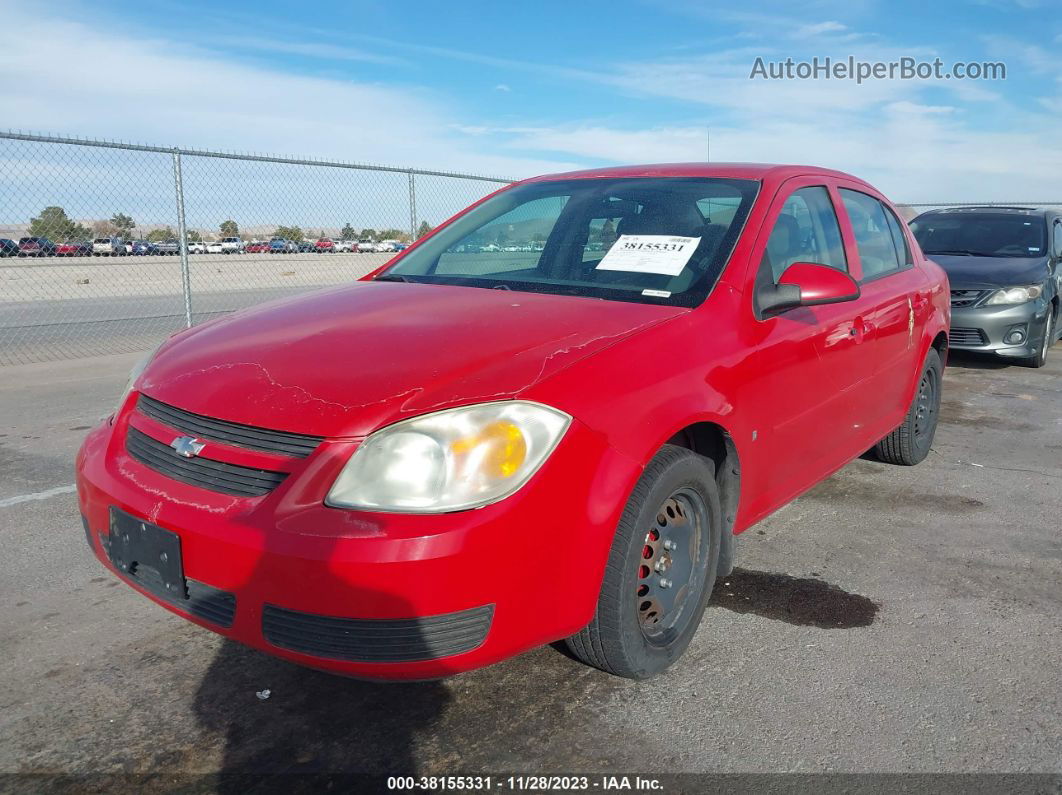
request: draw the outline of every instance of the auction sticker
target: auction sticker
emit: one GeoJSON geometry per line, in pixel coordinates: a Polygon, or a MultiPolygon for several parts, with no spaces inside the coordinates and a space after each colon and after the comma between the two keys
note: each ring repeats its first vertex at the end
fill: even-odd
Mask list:
{"type": "Polygon", "coordinates": [[[699,245],[701,238],[660,235],[621,235],[611,247],[595,269],[676,276],[682,271],[699,245]]]}

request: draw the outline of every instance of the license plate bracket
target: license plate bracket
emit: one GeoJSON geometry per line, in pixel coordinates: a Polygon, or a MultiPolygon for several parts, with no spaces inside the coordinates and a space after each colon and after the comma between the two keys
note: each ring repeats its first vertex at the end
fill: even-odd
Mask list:
{"type": "Polygon", "coordinates": [[[180,537],[176,534],[124,512],[112,506],[110,512],[110,530],[107,550],[110,560],[121,573],[159,596],[172,600],[188,600],[187,580],[184,576],[180,537]]]}

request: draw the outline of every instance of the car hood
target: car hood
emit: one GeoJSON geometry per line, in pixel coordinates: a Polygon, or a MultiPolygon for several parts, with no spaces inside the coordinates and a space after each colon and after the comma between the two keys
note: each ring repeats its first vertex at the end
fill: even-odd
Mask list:
{"type": "Polygon", "coordinates": [[[164,345],[141,377],[137,387],[151,397],[189,411],[224,420],[280,430],[327,436],[359,436],[404,417],[462,404],[513,398],[564,368],[635,333],[685,313],[686,309],[605,300],[442,285],[361,282],[348,286],[274,302],[232,314],[177,335],[164,345]]]}
{"type": "Polygon", "coordinates": [[[1028,258],[967,256],[961,255],[926,255],[946,271],[952,288],[983,288],[1036,284],[1042,282],[1048,274],[1046,257],[1028,258]]]}

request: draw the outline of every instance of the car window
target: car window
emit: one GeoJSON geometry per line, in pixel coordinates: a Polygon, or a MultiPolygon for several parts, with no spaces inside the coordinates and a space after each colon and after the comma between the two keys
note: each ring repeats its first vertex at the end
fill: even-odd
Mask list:
{"type": "Polygon", "coordinates": [[[882,204],[885,214],[887,223],[894,242],[894,245],[901,267],[913,264],[911,253],[906,237],[902,231],[901,222],[892,211],[886,205],[882,204]]]}
{"type": "Polygon", "coordinates": [[[836,213],[826,188],[821,185],[797,189],[785,201],[773,227],[765,249],[762,267],[768,269],[775,284],[789,266],[797,262],[817,263],[847,272],[847,263],[836,213]]]}
{"type": "Polygon", "coordinates": [[[552,230],[560,214],[570,197],[564,195],[546,197],[526,202],[501,215],[450,246],[440,256],[435,270],[436,274],[482,274],[537,269],[544,247],[531,245],[533,241],[544,242],[552,230]]]}
{"type": "Polygon", "coordinates": [[[1062,257],[1062,221],[1056,220],[1054,224],[1054,253],[1056,257],[1062,257]]]}
{"type": "Polygon", "coordinates": [[[888,211],[877,199],[864,193],[847,189],[841,189],[840,194],[851,223],[862,265],[862,280],[867,281],[898,270],[903,267],[888,220],[888,211]]]}

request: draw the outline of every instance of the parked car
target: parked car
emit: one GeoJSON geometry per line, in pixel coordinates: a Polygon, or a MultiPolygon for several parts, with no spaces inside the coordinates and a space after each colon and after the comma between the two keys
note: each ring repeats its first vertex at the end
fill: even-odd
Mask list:
{"type": "Polygon", "coordinates": [[[643,679],[674,664],[691,641],[716,581],[734,566],[734,537],[871,448],[886,462],[915,465],[928,455],[936,427],[949,319],[947,282],[879,191],[853,176],[812,167],[706,163],[605,169],[537,178],[514,184],[436,229],[391,264],[357,283],[246,310],[178,333],[136,367],[114,413],[89,432],[76,461],[79,503],[91,549],[112,572],[178,615],[286,660],[364,678],[424,679],[472,669],[563,638],[574,656],[614,674],[643,679]],[[549,239],[543,252],[520,263],[485,253],[457,254],[456,246],[488,237],[529,216],[549,239]],[[608,218],[617,224],[618,240],[605,252],[587,252],[584,242],[608,218]],[[733,212],[708,218],[705,206],[729,202],[733,212]],[[862,212],[876,222],[853,235],[862,212]]]}
{"type": "Polygon", "coordinates": [[[146,240],[135,240],[129,242],[129,253],[138,256],[154,255],[160,253],[160,244],[146,240]]]}
{"type": "Polygon", "coordinates": [[[188,244],[188,252],[191,253],[198,254],[207,253],[207,243],[203,241],[190,241],[188,244]]]}
{"type": "Polygon", "coordinates": [[[226,253],[223,242],[221,241],[211,241],[206,244],[206,252],[212,254],[221,254],[226,253]]]}
{"type": "Polygon", "coordinates": [[[20,251],[19,245],[13,240],[0,238],[0,257],[8,257],[17,256],[20,251]]]}
{"type": "Polygon", "coordinates": [[[335,251],[338,253],[350,253],[354,251],[355,243],[351,241],[343,240],[339,241],[335,241],[335,251]]]}
{"type": "Polygon", "coordinates": [[[403,251],[408,248],[409,244],[405,242],[396,242],[394,245],[394,251],[403,251]]]}
{"type": "Polygon", "coordinates": [[[221,241],[223,253],[227,254],[240,253],[244,253],[245,245],[241,238],[237,236],[232,236],[228,237],[224,237],[221,241]]]}
{"type": "Polygon", "coordinates": [[[178,255],[180,252],[180,241],[176,239],[171,239],[155,242],[156,253],[162,255],[178,255]]]}
{"type": "Polygon", "coordinates": [[[295,253],[299,251],[299,245],[293,241],[280,238],[274,238],[269,243],[269,251],[272,253],[295,253]]]}
{"type": "Polygon", "coordinates": [[[22,237],[19,241],[19,256],[50,256],[54,255],[56,251],[56,244],[44,237],[22,237]]]}
{"type": "Polygon", "coordinates": [[[359,240],[356,246],[356,251],[360,253],[370,253],[376,251],[376,246],[375,242],[368,240],[359,240]]]}
{"type": "Polygon", "coordinates": [[[379,241],[375,247],[375,251],[379,253],[390,253],[396,251],[395,245],[395,241],[379,241]]]}
{"type": "Polygon", "coordinates": [[[314,245],[314,250],[319,253],[331,253],[335,251],[335,243],[333,240],[326,238],[319,238],[314,245]]]}
{"type": "Polygon", "coordinates": [[[94,256],[124,256],[127,252],[123,240],[118,237],[99,237],[94,240],[92,246],[92,252],[94,256]]]}
{"type": "Polygon", "coordinates": [[[948,272],[952,314],[950,341],[952,349],[991,354],[1002,359],[1037,368],[1045,365],[1049,351],[1062,332],[1059,321],[1062,296],[1062,212],[1022,207],[985,206],[941,209],[922,213],[910,225],[924,252],[948,272]]]}
{"type": "Polygon", "coordinates": [[[56,244],[55,256],[87,256],[91,254],[92,250],[92,244],[86,241],[70,241],[56,244]]]}

